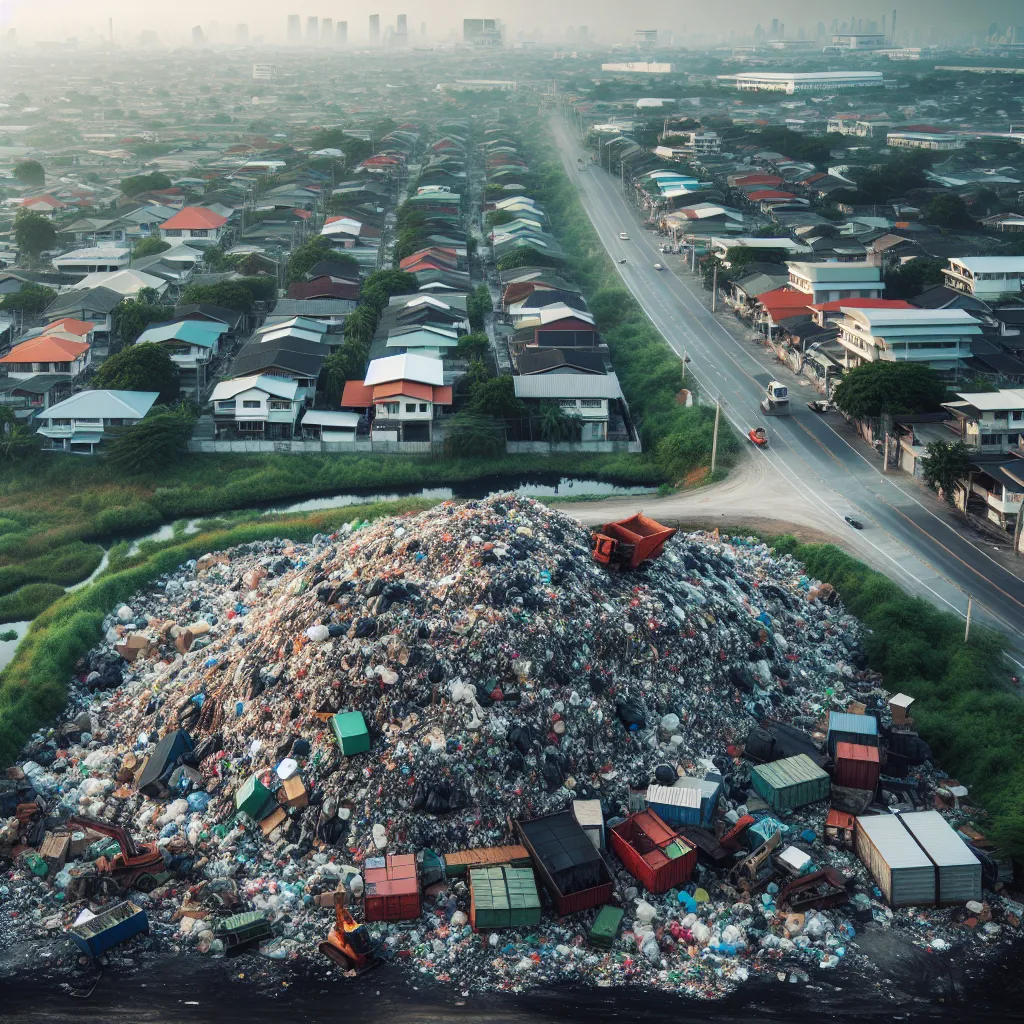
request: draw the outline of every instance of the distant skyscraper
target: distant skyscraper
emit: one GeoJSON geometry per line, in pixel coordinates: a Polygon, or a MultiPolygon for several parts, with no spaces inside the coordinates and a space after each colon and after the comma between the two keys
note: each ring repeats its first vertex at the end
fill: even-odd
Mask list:
{"type": "Polygon", "coordinates": [[[205,36],[202,27],[197,25],[198,26],[193,27],[191,33],[193,45],[203,45],[205,42],[205,36]]]}
{"type": "Polygon", "coordinates": [[[579,27],[578,36],[578,40],[581,45],[586,45],[589,41],[589,27],[585,25],[579,27]]]}
{"type": "Polygon", "coordinates": [[[420,22],[420,36],[421,40],[425,40],[427,35],[427,26],[425,22],[420,22]]]}
{"type": "Polygon", "coordinates": [[[407,22],[407,15],[403,14],[397,15],[396,32],[396,43],[403,46],[406,41],[408,35],[407,22]]]}
{"type": "Polygon", "coordinates": [[[236,25],[235,36],[236,43],[245,45],[248,41],[248,27],[245,23],[236,25]]]}
{"type": "Polygon", "coordinates": [[[336,41],[338,45],[347,45],[347,21],[340,21],[336,23],[336,41]]]}
{"type": "Polygon", "coordinates": [[[375,46],[380,44],[380,18],[379,14],[373,14],[369,16],[369,39],[370,45],[375,46]]]}
{"type": "Polygon", "coordinates": [[[308,42],[317,42],[319,39],[319,18],[316,16],[308,16],[306,24],[306,38],[308,42]]]}
{"type": "Polygon", "coordinates": [[[328,44],[332,43],[334,39],[334,26],[332,18],[323,18],[321,22],[320,31],[320,36],[321,42],[328,44]]]}
{"type": "Polygon", "coordinates": [[[299,15],[292,14],[287,16],[287,39],[289,43],[298,43],[301,39],[301,25],[299,15]]]}
{"type": "Polygon", "coordinates": [[[503,45],[505,34],[505,29],[502,22],[498,19],[463,19],[463,42],[478,47],[499,47],[503,45]]]}

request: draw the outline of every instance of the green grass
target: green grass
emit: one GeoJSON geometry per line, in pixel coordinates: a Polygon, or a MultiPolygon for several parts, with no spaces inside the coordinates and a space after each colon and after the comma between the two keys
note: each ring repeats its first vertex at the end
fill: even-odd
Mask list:
{"type": "Polygon", "coordinates": [[[64,588],[58,585],[46,583],[34,583],[23,586],[11,593],[0,597],[0,623],[31,620],[64,594],[64,588]]]}
{"type": "Polygon", "coordinates": [[[70,585],[88,577],[99,565],[103,554],[102,546],[72,540],[51,550],[44,554],[29,558],[19,563],[0,565],[0,595],[8,595],[28,584],[39,583],[70,585]]]}
{"type": "Polygon", "coordinates": [[[964,642],[964,621],[952,613],[939,611],[926,600],[910,596],[889,579],[830,544],[801,544],[789,535],[770,540],[776,550],[791,553],[806,566],[808,574],[835,586],[847,610],[866,626],[864,643],[871,667],[882,673],[886,690],[906,692],[915,698],[912,714],[942,768],[970,787],[972,802],[982,805],[991,816],[991,825],[980,823],[1009,855],[1018,861],[1024,859],[1024,748],[1019,740],[1024,733],[1024,699],[1006,689],[1009,673],[1002,658],[1005,638],[994,630],[973,624],[969,642],[964,642]]]}
{"type": "Polygon", "coordinates": [[[426,500],[408,499],[402,501],[350,507],[295,516],[280,516],[236,525],[228,529],[198,534],[180,542],[171,542],[148,554],[120,558],[118,571],[105,571],[92,584],[58,599],[34,620],[10,664],[0,674],[0,764],[10,764],[31,734],[51,721],[66,705],[68,683],[75,662],[101,640],[101,623],[110,610],[186,561],[208,552],[278,536],[306,542],[316,533],[331,532],[346,522],[419,511],[434,503],[426,500]]]}

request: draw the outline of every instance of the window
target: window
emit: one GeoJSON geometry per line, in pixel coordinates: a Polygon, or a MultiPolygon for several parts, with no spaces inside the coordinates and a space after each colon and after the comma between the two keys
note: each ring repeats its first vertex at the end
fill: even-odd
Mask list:
{"type": "Polygon", "coordinates": [[[243,400],[242,404],[244,409],[257,409],[261,408],[261,402],[258,400],[243,400]]]}
{"type": "Polygon", "coordinates": [[[264,429],[264,423],[261,421],[239,421],[237,424],[237,430],[244,432],[262,432],[264,429]]]}
{"type": "Polygon", "coordinates": [[[269,404],[271,410],[289,410],[291,407],[291,402],[284,400],[271,400],[269,404]]]}
{"type": "Polygon", "coordinates": [[[419,412],[424,413],[428,411],[428,403],[419,403],[419,412]]]}
{"type": "Polygon", "coordinates": [[[1024,411],[1016,410],[1012,410],[1009,414],[1010,422],[1016,424],[1024,423],[1024,411]]]}
{"type": "Polygon", "coordinates": [[[416,403],[406,403],[405,409],[407,413],[415,413],[417,408],[416,403]]]}
{"type": "Polygon", "coordinates": [[[1005,439],[1005,435],[1001,434],[983,434],[981,436],[980,443],[983,445],[1002,445],[1005,439]]]}
{"type": "Polygon", "coordinates": [[[602,399],[581,399],[581,408],[599,409],[602,408],[602,399]]]}
{"type": "Polygon", "coordinates": [[[381,407],[384,413],[390,415],[398,415],[400,411],[400,403],[384,403],[381,407]]]}
{"type": "Polygon", "coordinates": [[[182,237],[182,229],[163,229],[162,232],[165,237],[182,237]]]}
{"type": "Polygon", "coordinates": [[[71,373],[71,362],[59,362],[55,364],[52,372],[59,373],[71,373]]]}
{"type": "Polygon", "coordinates": [[[236,409],[236,404],[235,400],[229,400],[225,401],[217,401],[217,410],[223,412],[232,412],[236,409]]]}
{"type": "Polygon", "coordinates": [[[559,399],[559,406],[564,409],[577,409],[577,403],[575,399],[559,399]]]}
{"type": "Polygon", "coordinates": [[[209,229],[191,229],[190,234],[191,238],[205,238],[209,236],[209,229]]]}

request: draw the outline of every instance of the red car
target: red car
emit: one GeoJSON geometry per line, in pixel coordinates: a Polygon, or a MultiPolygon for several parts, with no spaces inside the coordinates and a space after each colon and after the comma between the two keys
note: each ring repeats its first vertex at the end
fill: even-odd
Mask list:
{"type": "Polygon", "coordinates": [[[768,447],[768,437],[764,428],[760,427],[754,427],[749,430],[748,435],[750,441],[759,447],[768,447]]]}

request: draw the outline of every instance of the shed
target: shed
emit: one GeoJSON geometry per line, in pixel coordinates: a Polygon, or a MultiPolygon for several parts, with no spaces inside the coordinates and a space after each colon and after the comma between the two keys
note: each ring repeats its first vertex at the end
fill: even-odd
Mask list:
{"type": "Polygon", "coordinates": [[[868,869],[891,906],[896,907],[934,904],[936,891],[936,875],[934,865],[896,815],[884,815],[857,818],[855,845],[857,854],[868,869]]]}
{"type": "Polygon", "coordinates": [[[833,780],[836,785],[849,788],[874,791],[877,786],[880,773],[879,751],[877,747],[840,741],[836,744],[835,765],[833,780]]]}
{"type": "Polygon", "coordinates": [[[855,819],[854,815],[832,808],[828,813],[825,823],[825,844],[853,850],[855,835],[855,819]]]}
{"type": "Polygon", "coordinates": [[[982,900],[982,866],[979,860],[937,810],[900,814],[899,819],[937,869],[937,902],[944,905],[964,903],[973,900],[978,901],[982,900]]]}
{"type": "Polygon", "coordinates": [[[443,858],[446,876],[453,877],[465,875],[468,869],[479,866],[488,866],[508,864],[514,866],[528,866],[530,862],[530,855],[526,847],[519,845],[478,848],[443,854],[443,858]]]}
{"type": "Polygon", "coordinates": [[[193,749],[193,741],[190,735],[183,730],[173,730],[163,736],[146,762],[139,779],[138,789],[143,794],[152,798],[161,798],[167,795],[167,781],[179,757],[193,749]]]}
{"type": "Polygon", "coordinates": [[[338,744],[345,756],[351,756],[355,754],[369,751],[370,747],[369,733],[364,717],[360,711],[338,713],[331,718],[331,726],[338,744]]]}
{"type": "Polygon", "coordinates": [[[657,784],[653,784],[648,787],[646,795],[646,806],[656,811],[663,821],[676,825],[703,826],[702,815],[702,795],[700,790],[695,787],[664,786],[657,784]]]}
{"type": "Polygon", "coordinates": [[[878,747],[878,720],[873,716],[831,711],[829,715],[827,741],[828,754],[834,758],[836,751],[836,744],[843,742],[878,747]]]}
{"type": "Polygon", "coordinates": [[[663,821],[652,808],[630,816],[623,822],[610,828],[611,847],[630,873],[651,893],[663,893],[688,881],[696,866],[697,851],[685,843],[680,836],[663,821]]]}
{"type": "Polygon", "coordinates": [[[557,912],[561,916],[604,904],[611,898],[613,886],[607,866],[587,834],[568,810],[528,820],[517,821],[516,826],[531,856],[537,871],[552,897],[557,912]]]}
{"type": "Polygon", "coordinates": [[[364,866],[365,891],[364,900],[364,918],[367,922],[413,920],[419,918],[421,909],[418,872],[414,853],[367,859],[364,866]]]}
{"type": "Polygon", "coordinates": [[[777,812],[781,812],[804,806],[827,798],[830,790],[830,780],[828,774],[805,754],[798,755],[754,767],[751,772],[751,783],[754,790],[777,812]]]}

